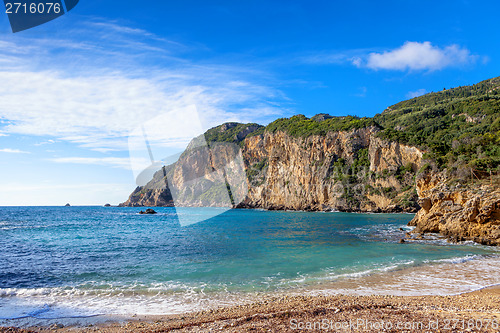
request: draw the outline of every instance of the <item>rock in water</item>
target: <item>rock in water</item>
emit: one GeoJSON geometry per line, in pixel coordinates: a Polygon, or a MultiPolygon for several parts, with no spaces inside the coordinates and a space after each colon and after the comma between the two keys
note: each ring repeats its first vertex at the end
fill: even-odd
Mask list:
{"type": "Polygon", "coordinates": [[[68,202],[65,206],[66,207],[70,207],[71,206],[68,202]]]}
{"type": "Polygon", "coordinates": [[[144,211],[140,211],[139,214],[157,214],[157,212],[152,209],[147,209],[144,211]]]}
{"type": "Polygon", "coordinates": [[[110,207],[112,206],[108,203],[103,206],[105,207],[110,207]]]}

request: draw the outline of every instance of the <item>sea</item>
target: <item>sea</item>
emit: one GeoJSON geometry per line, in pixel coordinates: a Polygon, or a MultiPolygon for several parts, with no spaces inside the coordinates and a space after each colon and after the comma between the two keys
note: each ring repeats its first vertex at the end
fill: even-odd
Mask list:
{"type": "Polygon", "coordinates": [[[0,207],[0,320],[6,321],[27,318],[44,319],[173,314],[256,301],[268,296],[349,294],[354,295],[451,295],[475,290],[500,283],[500,249],[472,243],[452,244],[437,235],[426,235],[423,240],[399,242],[412,228],[407,226],[413,214],[367,214],[332,212],[301,212],[208,208],[153,208],[159,213],[154,215],[140,215],[140,208],[95,207],[0,207]],[[183,226],[179,221],[188,218],[201,222],[183,226]]]}

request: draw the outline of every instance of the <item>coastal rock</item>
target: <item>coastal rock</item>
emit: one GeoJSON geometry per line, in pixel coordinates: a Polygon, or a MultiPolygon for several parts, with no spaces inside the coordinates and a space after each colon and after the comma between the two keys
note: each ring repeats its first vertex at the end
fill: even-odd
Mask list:
{"type": "Polygon", "coordinates": [[[348,131],[330,132],[323,136],[315,135],[304,138],[293,137],[283,132],[267,133],[251,137],[244,140],[243,155],[249,176],[249,193],[239,207],[272,209],[353,212],[357,211],[376,212],[417,212],[416,193],[412,193],[412,179],[397,178],[397,171],[405,165],[414,163],[414,167],[419,168],[421,153],[416,156],[400,152],[405,151],[399,144],[392,145],[394,149],[382,151],[378,148],[382,145],[391,145],[376,137],[378,130],[375,126],[348,131]],[[381,163],[391,163],[391,169],[384,172],[385,168],[381,163]],[[371,154],[378,154],[379,158],[375,158],[371,154]]]}
{"type": "Polygon", "coordinates": [[[422,208],[410,222],[409,226],[415,226],[414,233],[439,233],[446,236],[454,242],[470,240],[487,245],[500,245],[500,189],[493,184],[471,184],[467,186],[452,187],[447,184],[446,177],[442,174],[433,175],[429,173],[423,173],[417,177],[417,190],[422,208]]]}
{"type": "Polygon", "coordinates": [[[144,211],[140,211],[139,214],[157,214],[157,212],[152,209],[147,209],[144,211]]]}
{"type": "Polygon", "coordinates": [[[161,207],[172,207],[174,206],[171,195],[169,191],[162,188],[158,189],[152,188],[147,189],[142,187],[138,186],[132,193],[127,201],[123,203],[119,204],[119,207],[142,207],[146,206],[161,207]]]}

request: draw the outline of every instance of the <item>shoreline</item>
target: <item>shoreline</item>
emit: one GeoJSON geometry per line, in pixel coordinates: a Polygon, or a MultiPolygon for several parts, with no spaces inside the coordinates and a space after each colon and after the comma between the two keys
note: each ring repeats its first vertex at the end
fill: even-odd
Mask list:
{"type": "Polygon", "coordinates": [[[416,313],[420,313],[422,318],[431,314],[417,312],[423,309],[434,309],[444,306],[443,300],[453,299],[454,311],[462,312],[478,307],[477,312],[484,311],[479,307],[487,301],[498,315],[499,292],[492,296],[491,290],[500,289],[500,277],[496,272],[500,271],[500,251],[467,242],[462,245],[452,245],[453,249],[447,254],[441,252],[451,247],[440,248],[435,246],[449,244],[444,237],[416,239],[405,245],[396,245],[399,232],[404,232],[396,220],[390,220],[385,228],[379,229],[372,235],[371,224],[361,233],[356,233],[382,245],[373,248],[383,254],[389,247],[389,260],[381,260],[381,264],[349,266],[344,269],[328,269],[328,264],[323,265],[326,269],[281,280],[278,276],[271,285],[279,289],[254,290],[247,292],[236,288],[214,293],[194,290],[186,295],[175,290],[171,295],[171,287],[156,286],[149,290],[147,285],[130,289],[100,289],[101,284],[91,285],[82,293],[78,285],[73,287],[58,286],[49,290],[13,289],[0,296],[0,317],[12,318],[27,313],[30,317],[19,319],[0,319],[0,326],[16,326],[22,329],[0,328],[0,332],[43,332],[62,331],[87,332],[98,331],[121,332],[135,331],[148,332],[178,329],[189,331],[192,326],[196,331],[219,330],[237,332],[251,330],[245,325],[249,322],[272,331],[272,325],[281,325],[277,332],[286,331],[284,317],[275,313],[293,313],[295,317],[303,319],[320,318],[322,314],[333,320],[356,319],[362,315],[370,320],[382,318],[379,312],[389,311],[382,316],[398,318],[401,313],[392,313],[389,309],[401,311],[411,308],[416,310],[404,316],[411,318],[416,313]],[[440,256],[406,256],[406,246],[418,246],[420,242],[432,250],[440,252],[440,256]],[[100,314],[96,317],[86,318],[68,317],[77,314],[100,314]],[[465,304],[461,296],[471,298],[465,304]],[[386,308],[382,304],[389,304],[392,308],[386,308]],[[403,304],[402,309],[396,304],[403,304]],[[486,300],[481,299],[487,294],[486,300]]]}
{"type": "Polygon", "coordinates": [[[302,320],[310,320],[324,319],[341,321],[363,319],[374,321],[390,318],[394,321],[409,320],[444,320],[450,317],[468,319],[467,312],[472,309],[476,315],[471,319],[484,318],[495,319],[500,325],[500,281],[495,280],[491,283],[474,289],[474,284],[459,279],[450,281],[445,277],[455,266],[455,273],[465,271],[467,278],[488,274],[480,267],[494,267],[500,264],[500,259],[496,256],[490,261],[472,259],[457,263],[453,262],[407,268],[337,281],[333,281],[315,286],[301,287],[278,293],[267,293],[231,304],[217,305],[201,310],[185,310],[176,314],[154,314],[104,315],[90,318],[45,320],[35,318],[1,321],[0,332],[107,332],[111,333],[130,332],[158,332],[174,330],[194,332],[203,332],[212,330],[228,332],[266,331],[276,332],[296,331],[287,326],[286,320],[295,318],[302,320]],[[421,288],[418,295],[414,293],[399,295],[398,291],[405,292],[405,285],[400,282],[409,279],[420,285],[430,277],[435,281],[435,286],[430,289],[421,288]],[[445,293],[451,284],[457,285],[464,291],[453,293],[445,293]],[[441,290],[436,294],[429,293],[428,290],[441,290]],[[357,286],[360,292],[348,287],[357,286]],[[484,312],[485,305],[492,309],[484,312]],[[379,285],[379,290],[371,288],[379,285]],[[273,330],[275,326],[280,328],[273,330]]]}
{"type": "Polygon", "coordinates": [[[301,329],[299,325],[303,325],[302,329],[307,331],[307,324],[329,325],[330,331],[379,331],[391,325],[393,332],[449,331],[454,324],[459,331],[464,331],[468,328],[472,331],[497,332],[500,324],[500,283],[473,291],[451,296],[396,296],[382,295],[360,296],[339,295],[331,296],[295,296],[273,297],[249,304],[221,307],[211,310],[171,315],[138,316],[130,318],[113,317],[101,323],[65,327],[59,324],[24,328],[1,327],[0,332],[14,332],[18,333],[37,332],[106,332],[110,333],[131,332],[205,332],[209,331],[230,332],[293,332],[301,329]],[[351,327],[343,327],[346,323],[350,323],[351,327]],[[462,322],[466,329],[461,329],[462,322]]]}

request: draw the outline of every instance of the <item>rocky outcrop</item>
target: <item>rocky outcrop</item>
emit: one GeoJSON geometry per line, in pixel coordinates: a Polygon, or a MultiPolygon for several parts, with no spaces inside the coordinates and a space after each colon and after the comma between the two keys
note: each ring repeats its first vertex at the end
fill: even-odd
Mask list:
{"type": "Polygon", "coordinates": [[[170,207],[174,206],[170,192],[171,191],[166,190],[163,188],[154,188],[142,187],[138,186],[132,193],[127,201],[123,203],[119,204],[119,207],[130,207],[159,206],[170,207]]]}
{"type": "MultiPolygon", "coordinates": [[[[175,204],[179,206],[224,206],[229,202],[240,208],[257,208],[287,210],[325,210],[380,212],[414,212],[418,211],[417,198],[413,183],[413,171],[420,167],[422,152],[415,148],[377,138],[378,128],[370,127],[303,137],[295,137],[281,131],[250,135],[261,126],[242,126],[239,133],[229,132],[234,143],[220,142],[209,142],[209,147],[202,147],[203,140],[195,138],[177,163],[156,173],[152,181],[144,187],[138,187],[122,206],[171,206],[175,204]]],[[[233,122],[213,129],[211,133],[220,136],[236,127],[233,122]]],[[[322,115],[315,121],[323,121],[330,118],[322,115]]]]}
{"type": "Polygon", "coordinates": [[[452,185],[447,184],[447,179],[443,173],[433,175],[427,171],[417,177],[416,185],[421,209],[408,225],[415,226],[414,233],[439,233],[454,241],[472,240],[478,243],[489,245],[500,245],[500,190],[498,186],[488,184],[478,185],[470,184],[466,186],[460,184],[452,185]]]}
{"type": "Polygon", "coordinates": [[[391,144],[376,138],[377,128],[371,127],[342,132],[331,132],[323,136],[311,136],[304,138],[294,138],[283,132],[267,133],[249,138],[245,142],[243,154],[249,172],[249,192],[245,200],[238,206],[254,208],[299,210],[329,210],[378,212],[417,211],[414,205],[401,205],[401,201],[408,195],[408,187],[405,192],[401,190],[412,183],[396,177],[401,167],[410,164],[412,168],[418,168],[420,161],[417,155],[405,154],[406,150],[397,143],[391,144]]]}
{"type": "Polygon", "coordinates": [[[372,136],[369,148],[370,166],[370,171],[375,172],[382,172],[385,170],[396,170],[399,166],[411,164],[410,165],[413,171],[416,171],[422,160],[423,152],[417,148],[405,145],[398,142],[385,140],[372,136]]]}
{"type": "Polygon", "coordinates": [[[144,211],[141,210],[139,213],[139,214],[144,215],[144,214],[151,215],[157,214],[157,212],[152,209],[149,208],[144,211]]]}

